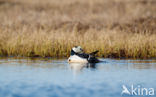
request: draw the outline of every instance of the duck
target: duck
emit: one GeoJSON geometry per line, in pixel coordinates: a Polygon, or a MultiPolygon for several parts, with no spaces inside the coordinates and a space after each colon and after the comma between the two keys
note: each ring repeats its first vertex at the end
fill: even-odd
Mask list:
{"type": "Polygon", "coordinates": [[[75,46],[71,49],[70,56],[68,59],[68,62],[71,63],[98,63],[99,61],[95,56],[95,54],[99,53],[98,52],[98,50],[95,51],[88,54],[84,52],[84,50],[80,47],[82,46],[75,46]]]}

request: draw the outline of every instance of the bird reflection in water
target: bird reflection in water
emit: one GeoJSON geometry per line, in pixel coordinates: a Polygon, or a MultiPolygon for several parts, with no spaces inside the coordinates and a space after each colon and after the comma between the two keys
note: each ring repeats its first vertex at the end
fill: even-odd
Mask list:
{"type": "Polygon", "coordinates": [[[70,69],[74,71],[75,72],[79,72],[83,70],[85,68],[97,69],[96,68],[96,63],[69,63],[70,67],[70,69]]]}

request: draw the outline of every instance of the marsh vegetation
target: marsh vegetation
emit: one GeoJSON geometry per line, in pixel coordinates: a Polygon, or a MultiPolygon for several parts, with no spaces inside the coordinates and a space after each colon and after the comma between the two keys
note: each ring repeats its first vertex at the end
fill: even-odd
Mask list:
{"type": "Polygon", "coordinates": [[[95,50],[99,50],[97,56],[101,57],[126,58],[156,58],[156,0],[0,0],[0,56],[25,56],[32,57],[36,56],[47,57],[65,57],[69,56],[70,51],[73,46],[78,45],[82,46],[86,52],[90,52],[95,50]]]}

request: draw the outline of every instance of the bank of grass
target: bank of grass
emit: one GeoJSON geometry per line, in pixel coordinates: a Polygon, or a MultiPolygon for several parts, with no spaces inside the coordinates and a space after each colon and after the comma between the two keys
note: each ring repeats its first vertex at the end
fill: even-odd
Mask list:
{"type": "Polygon", "coordinates": [[[0,54],[2,55],[11,56],[9,55],[18,56],[40,56],[44,57],[48,56],[55,57],[65,57],[69,56],[70,51],[73,46],[77,45],[81,45],[87,53],[95,50],[99,50],[98,56],[101,57],[105,57],[126,58],[152,58],[156,57],[156,35],[154,34],[143,34],[137,33],[133,34],[129,34],[121,32],[120,33],[115,31],[105,30],[96,31],[96,30],[91,29],[87,31],[82,35],[75,31],[71,32],[68,32],[64,33],[64,31],[59,30],[47,32],[40,30],[36,32],[29,32],[15,33],[5,34],[1,34],[0,37],[1,41],[0,42],[1,47],[0,50],[0,54]]]}
{"type": "Polygon", "coordinates": [[[51,0],[0,0],[0,56],[20,56],[35,57],[68,57],[70,53],[71,48],[76,45],[80,45],[88,53],[95,50],[99,50],[97,56],[101,57],[122,58],[156,58],[156,11],[155,0],[149,0],[147,3],[147,0],[108,0],[78,0],[65,0],[61,1],[51,0]]]}

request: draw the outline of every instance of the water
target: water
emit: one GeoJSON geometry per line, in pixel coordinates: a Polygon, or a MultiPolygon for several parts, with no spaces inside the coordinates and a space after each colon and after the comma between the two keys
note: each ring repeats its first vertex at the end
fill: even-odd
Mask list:
{"type": "Polygon", "coordinates": [[[143,88],[147,88],[148,92],[150,92],[148,89],[152,87],[156,91],[156,60],[122,60],[104,59],[100,59],[104,61],[97,64],[68,64],[66,59],[57,60],[53,59],[19,59],[5,58],[0,60],[0,97],[144,97],[156,97],[156,93],[152,96],[148,95],[150,94],[145,95],[146,93],[144,90],[143,95],[139,95],[138,91],[143,88]],[[128,89],[131,94],[127,94],[125,93],[121,94],[123,89],[123,85],[128,89]],[[136,89],[137,95],[132,94],[131,91],[132,86],[136,89]]]}

